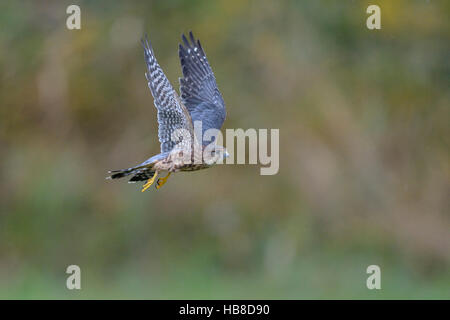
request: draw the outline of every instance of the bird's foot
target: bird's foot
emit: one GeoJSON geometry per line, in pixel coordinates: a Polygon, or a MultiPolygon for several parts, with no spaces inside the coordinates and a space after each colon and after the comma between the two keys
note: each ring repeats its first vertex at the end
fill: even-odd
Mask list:
{"type": "Polygon", "coordinates": [[[166,177],[160,178],[158,179],[156,185],[156,189],[158,189],[162,187],[164,185],[171,174],[171,172],[169,172],[166,177]]]}
{"type": "Polygon", "coordinates": [[[149,188],[154,182],[158,174],[158,172],[156,171],[153,177],[149,179],[148,180],[143,186],[142,190],[140,191],[143,192],[149,188]]]}

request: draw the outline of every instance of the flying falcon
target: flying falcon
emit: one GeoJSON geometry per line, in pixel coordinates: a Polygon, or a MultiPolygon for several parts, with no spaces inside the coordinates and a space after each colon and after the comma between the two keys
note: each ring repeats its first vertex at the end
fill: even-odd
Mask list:
{"type": "Polygon", "coordinates": [[[214,137],[204,142],[203,135],[207,129],[213,129],[220,130],[226,116],[224,101],[217,87],[215,78],[199,40],[195,39],[191,31],[188,39],[182,34],[183,44],[179,44],[179,55],[183,76],[180,80],[181,100],[173,88],[156,60],[152,46],[146,35],[142,42],[147,70],[145,74],[157,110],[158,134],[161,152],[138,165],[127,169],[108,171],[111,175],[106,179],[116,179],[132,175],[130,182],[147,181],[142,188],[142,192],[149,188],[161,173],[166,173],[165,177],[161,177],[156,180],[156,188],[158,189],[165,183],[172,172],[185,171],[193,171],[208,168],[229,155],[224,147],[215,145],[214,137]],[[194,124],[201,122],[202,132],[194,132],[194,124]],[[208,148],[211,144],[215,148],[208,148]]]}

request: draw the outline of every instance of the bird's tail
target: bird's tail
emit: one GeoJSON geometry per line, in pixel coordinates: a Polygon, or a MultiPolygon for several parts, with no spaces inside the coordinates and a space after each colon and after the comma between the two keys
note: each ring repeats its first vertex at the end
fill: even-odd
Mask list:
{"type": "Polygon", "coordinates": [[[156,162],[162,160],[168,156],[168,152],[164,152],[166,153],[161,153],[152,157],[148,159],[144,162],[136,166],[125,169],[109,171],[110,175],[105,179],[117,179],[132,175],[134,176],[128,181],[132,183],[138,181],[144,181],[152,178],[155,174],[154,166],[156,162]]]}
{"type": "Polygon", "coordinates": [[[145,165],[139,165],[134,167],[126,168],[128,169],[114,170],[107,172],[112,174],[105,179],[117,179],[125,177],[131,175],[135,175],[128,182],[144,181],[148,179],[152,178],[155,173],[153,169],[153,164],[147,164],[145,165]]]}

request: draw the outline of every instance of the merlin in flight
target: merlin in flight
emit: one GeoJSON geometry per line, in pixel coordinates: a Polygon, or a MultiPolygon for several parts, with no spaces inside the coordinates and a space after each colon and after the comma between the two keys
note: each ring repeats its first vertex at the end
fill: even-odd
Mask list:
{"type": "Polygon", "coordinates": [[[155,187],[158,189],[165,183],[172,172],[200,170],[212,166],[229,155],[224,148],[216,145],[213,136],[209,141],[203,139],[203,134],[210,129],[220,130],[226,116],[224,101],[217,87],[215,78],[199,40],[194,39],[193,32],[189,32],[189,41],[183,33],[182,38],[183,44],[179,44],[179,55],[183,77],[179,79],[181,97],[179,97],[162,70],[156,59],[150,42],[146,36],[142,41],[147,69],[145,75],[157,110],[158,132],[161,152],[138,165],[127,169],[108,171],[111,175],[106,179],[116,179],[132,175],[130,182],[147,181],[142,188],[142,192],[149,188],[156,181],[155,187]],[[194,129],[194,124],[201,123],[201,133],[194,129]],[[156,178],[162,173],[167,174],[163,177],[156,178]]]}

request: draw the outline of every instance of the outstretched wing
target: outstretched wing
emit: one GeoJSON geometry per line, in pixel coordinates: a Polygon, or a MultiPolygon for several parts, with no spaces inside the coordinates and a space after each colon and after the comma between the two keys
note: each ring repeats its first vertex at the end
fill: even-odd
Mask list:
{"type": "Polygon", "coordinates": [[[179,56],[182,68],[183,78],[180,78],[180,89],[182,101],[190,113],[193,122],[198,121],[202,121],[203,132],[211,128],[220,129],[226,117],[226,112],[223,99],[217,87],[215,78],[199,40],[196,40],[191,31],[189,34],[190,42],[183,33],[182,38],[184,45],[179,44],[179,56]]]}
{"type": "Polygon", "coordinates": [[[156,60],[151,44],[146,36],[142,41],[147,69],[146,76],[150,90],[154,98],[154,104],[157,110],[157,115],[159,127],[158,131],[158,135],[161,146],[161,152],[166,152],[172,150],[175,145],[179,143],[181,139],[177,141],[172,141],[171,137],[173,132],[178,129],[186,129],[193,136],[192,120],[188,111],[181,101],[156,60]]]}

